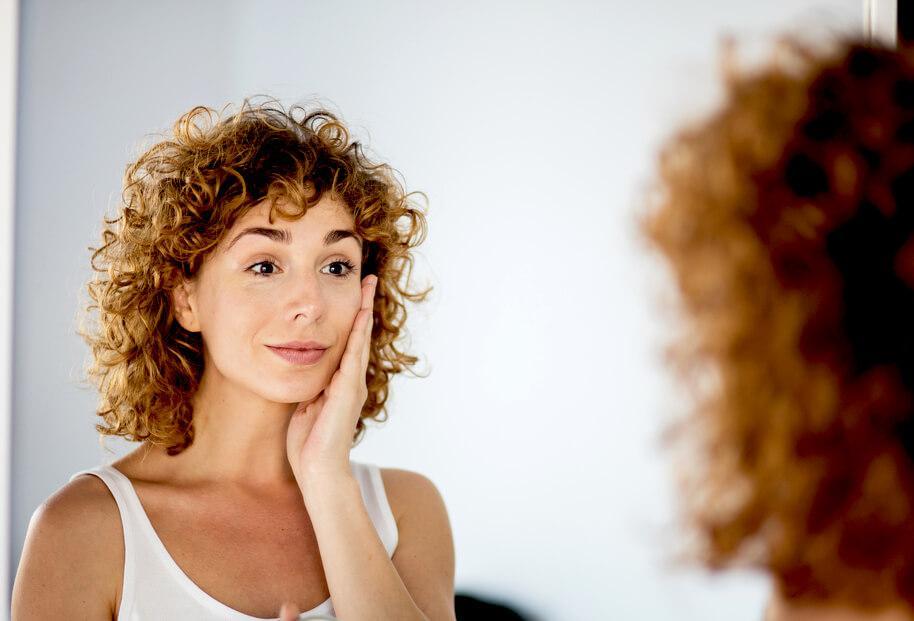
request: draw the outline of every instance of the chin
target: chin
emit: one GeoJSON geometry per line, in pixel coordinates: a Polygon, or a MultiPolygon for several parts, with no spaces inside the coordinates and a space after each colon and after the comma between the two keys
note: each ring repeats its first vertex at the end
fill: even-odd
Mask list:
{"type": "Polygon", "coordinates": [[[288,404],[299,403],[312,400],[318,396],[327,386],[327,382],[309,382],[303,387],[300,381],[297,385],[287,384],[270,387],[260,386],[258,391],[262,397],[272,402],[288,404]],[[273,390],[264,390],[269,388],[273,390]]]}
{"type": "MultiPolygon", "coordinates": [[[[234,369],[232,375],[236,381],[246,386],[248,390],[258,395],[263,399],[274,403],[295,404],[311,400],[317,397],[329,384],[334,371],[338,365],[338,361],[322,360],[317,365],[295,368],[278,359],[267,368],[253,368],[249,365],[244,369],[234,369]],[[265,378],[260,381],[252,382],[251,377],[265,378]],[[275,366],[278,360],[280,367],[278,371],[275,366]]],[[[275,358],[275,354],[269,354],[271,358],[275,358]]]]}

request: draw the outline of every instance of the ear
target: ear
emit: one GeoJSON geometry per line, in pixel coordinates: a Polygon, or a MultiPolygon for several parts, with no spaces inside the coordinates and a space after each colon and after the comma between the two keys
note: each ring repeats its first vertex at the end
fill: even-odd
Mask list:
{"type": "Polygon", "coordinates": [[[190,332],[200,332],[200,327],[199,316],[196,298],[196,281],[183,279],[179,285],[171,291],[171,300],[175,317],[179,324],[186,330],[190,332]]]}

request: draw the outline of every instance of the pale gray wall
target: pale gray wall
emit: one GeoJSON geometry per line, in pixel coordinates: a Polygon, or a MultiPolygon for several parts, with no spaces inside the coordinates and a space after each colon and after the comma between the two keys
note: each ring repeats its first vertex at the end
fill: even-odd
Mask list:
{"type": "MultiPolygon", "coordinates": [[[[13,288],[15,175],[14,177],[18,58],[19,0],[0,0],[0,262],[0,371],[0,560],[10,556],[11,509],[9,501],[10,491],[12,396],[12,368],[13,288]]],[[[11,579],[8,562],[0,565],[0,585],[7,585],[11,579]]],[[[5,590],[0,595],[0,608],[8,611],[10,603],[5,590]]],[[[6,616],[0,613],[0,620],[6,616]]]]}
{"type": "Polygon", "coordinates": [[[457,587],[506,598],[551,620],[616,619],[758,620],[767,585],[758,577],[738,575],[712,580],[700,572],[671,571],[672,475],[656,440],[671,388],[657,358],[658,323],[649,294],[649,266],[634,238],[630,218],[659,140],[680,120],[704,110],[716,97],[718,35],[727,30],[755,42],[782,28],[826,24],[859,33],[862,18],[860,0],[693,0],[487,2],[24,2],[22,20],[13,457],[13,572],[31,511],[75,471],[112,457],[101,453],[92,430],[94,395],[75,384],[87,350],[73,330],[78,292],[89,274],[87,245],[94,244],[102,212],[117,199],[123,166],[144,134],[163,129],[192,104],[220,105],[254,93],[272,93],[288,103],[316,96],[336,107],[370,145],[403,173],[409,188],[428,192],[430,233],[418,270],[437,287],[433,299],[413,320],[413,346],[431,369],[430,378],[396,381],[389,424],[370,433],[353,458],[422,471],[438,484],[449,507],[457,545],[457,587]]]}

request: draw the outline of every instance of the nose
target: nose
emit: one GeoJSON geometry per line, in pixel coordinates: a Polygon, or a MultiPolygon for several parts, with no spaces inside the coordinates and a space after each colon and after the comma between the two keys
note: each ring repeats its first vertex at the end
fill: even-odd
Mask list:
{"type": "Polygon", "coordinates": [[[293,322],[313,323],[321,319],[325,310],[325,301],[318,277],[313,272],[289,280],[286,293],[285,306],[286,311],[284,314],[293,322]]]}

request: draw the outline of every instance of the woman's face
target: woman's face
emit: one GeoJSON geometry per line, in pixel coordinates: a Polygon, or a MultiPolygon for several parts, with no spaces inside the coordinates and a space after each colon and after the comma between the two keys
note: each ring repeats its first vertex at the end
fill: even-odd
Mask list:
{"type": "Polygon", "coordinates": [[[353,232],[354,220],[344,204],[326,195],[299,220],[289,221],[276,217],[271,225],[268,220],[269,204],[265,201],[256,205],[233,225],[216,249],[207,258],[194,280],[187,284],[187,306],[182,310],[181,294],[176,292],[176,311],[183,327],[201,332],[204,346],[204,376],[212,374],[244,387],[270,401],[293,404],[314,398],[327,386],[341,359],[361,298],[361,244],[353,232]],[[298,353],[276,348],[293,341],[308,342],[324,348],[323,352],[298,353]]]}

